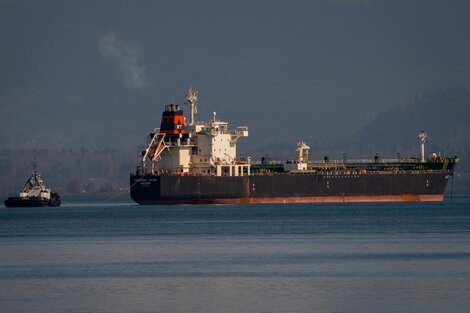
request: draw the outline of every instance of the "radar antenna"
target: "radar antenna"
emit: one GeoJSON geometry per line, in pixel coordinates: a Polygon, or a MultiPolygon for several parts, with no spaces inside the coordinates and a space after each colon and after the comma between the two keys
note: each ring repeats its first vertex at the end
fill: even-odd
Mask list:
{"type": "Polygon", "coordinates": [[[421,162],[425,162],[425,145],[427,137],[426,131],[425,133],[423,129],[419,134],[419,138],[421,143],[421,162]]]}
{"type": "Polygon", "coordinates": [[[197,91],[194,91],[192,88],[191,83],[187,91],[185,104],[189,105],[190,107],[190,115],[191,113],[190,120],[190,124],[188,125],[194,125],[195,121],[195,113],[197,113],[197,91]]]}

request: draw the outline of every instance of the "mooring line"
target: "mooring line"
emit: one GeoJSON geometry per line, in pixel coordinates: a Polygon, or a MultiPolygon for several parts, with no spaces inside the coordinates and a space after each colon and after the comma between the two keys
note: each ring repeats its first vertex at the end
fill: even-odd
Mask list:
{"type": "Polygon", "coordinates": [[[110,197],[103,200],[99,201],[100,203],[107,202],[120,196],[126,194],[130,192],[131,188],[141,181],[143,178],[144,180],[144,176],[143,176],[140,178],[131,185],[127,190],[116,194],[110,197]]]}

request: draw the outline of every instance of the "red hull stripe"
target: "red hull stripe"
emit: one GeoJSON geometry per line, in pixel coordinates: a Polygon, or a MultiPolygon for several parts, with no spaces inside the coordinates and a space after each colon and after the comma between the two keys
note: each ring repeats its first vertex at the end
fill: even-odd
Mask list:
{"type": "Polygon", "coordinates": [[[406,194],[404,195],[369,196],[342,196],[320,197],[297,197],[275,198],[227,198],[205,199],[170,199],[148,200],[141,200],[137,202],[140,204],[148,205],[155,204],[265,204],[310,203],[330,203],[353,202],[435,202],[444,200],[444,195],[418,195],[406,194]]]}

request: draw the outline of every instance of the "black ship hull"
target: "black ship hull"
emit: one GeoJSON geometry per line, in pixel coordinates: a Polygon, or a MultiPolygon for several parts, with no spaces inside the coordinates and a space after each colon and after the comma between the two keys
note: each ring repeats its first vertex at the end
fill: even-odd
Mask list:
{"type": "Polygon", "coordinates": [[[407,201],[443,201],[443,195],[449,175],[441,172],[424,173],[387,173],[347,175],[302,174],[261,175],[230,177],[218,176],[131,175],[130,180],[131,187],[130,192],[132,200],[140,204],[233,204],[266,203],[303,203],[326,202],[384,202],[407,201]]]}
{"type": "Polygon", "coordinates": [[[9,197],[8,199],[4,201],[5,206],[8,207],[57,207],[61,205],[61,201],[60,198],[55,198],[47,199],[39,197],[9,197]]]}

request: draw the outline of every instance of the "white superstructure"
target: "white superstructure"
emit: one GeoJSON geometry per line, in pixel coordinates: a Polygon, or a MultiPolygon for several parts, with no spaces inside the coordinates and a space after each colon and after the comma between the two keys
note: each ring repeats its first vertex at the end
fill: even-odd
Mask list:
{"type": "Polygon", "coordinates": [[[191,118],[190,123],[186,124],[183,112],[178,105],[168,105],[162,115],[161,127],[150,134],[149,141],[147,148],[142,154],[142,170],[145,174],[148,169],[147,162],[151,161],[151,172],[156,175],[163,174],[192,175],[235,176],[250,175],[250,163],[237,159],[236,145],[239,139],[248,136],[248,127],[244,126],[238,127],[234,130],[229,130],[228,123],[218,119],[215,111],[210,122],[195,122],[195,115],[197,108],[197,93],[190,87],[187,92],[186,103],[190,106],[191,118]]]}
{"type": "Polygon", "coordinates": [[[31,197],[42,198],[48,200],[51,198],[51,190],[45,187],[44,183],[40,176],[37,172],[34,165],[34,170],[22,190],[20,191],[19,196],[22,198],[33,198],[31,197]]]}
{"type": "Polygon", "coordinates": [[[288,161],[288,162],[284,164],[284,171],[288,172],[297,171],[306,171],[308,168],[309,157],[308,155],[310,148],[305,142],[298,142],[296,151],[297,153],[297,159],[294,161],[288,161]]]}

